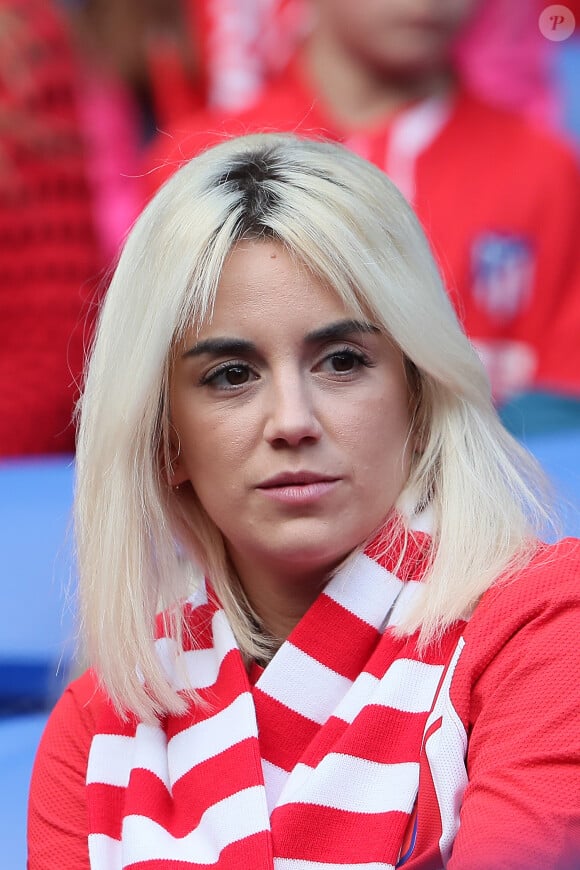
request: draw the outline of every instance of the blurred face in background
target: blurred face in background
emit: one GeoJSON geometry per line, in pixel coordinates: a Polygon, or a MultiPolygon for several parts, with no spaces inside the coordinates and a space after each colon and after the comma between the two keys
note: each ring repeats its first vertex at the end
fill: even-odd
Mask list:
{"type": "Polygon", "coordinates": [[[327,34],[378,71],[401,77],[428,75],[442,70],[448,65],[452,46],[460,30],[470,19],[482,0],[314,0],[314,7],[317,17],[317,26],[324,29],[327,34]]]}

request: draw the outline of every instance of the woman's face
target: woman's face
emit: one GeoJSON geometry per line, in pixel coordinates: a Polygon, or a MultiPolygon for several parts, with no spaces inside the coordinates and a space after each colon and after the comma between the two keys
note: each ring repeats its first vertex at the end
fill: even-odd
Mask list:
{"type": "Polygon", "coordinates": [[[212,318],[198,333],[193,328],[177,351],[170,387],[171,419],[176,435],[172,485],[190,481],[208,515],[222,532],[230,555],[245,587],[252,576],[292,577],[323,577],[380,525],[396,500],[408,476],[411,447],[408,391],[401,352],[367,320],[354,319],[337,294],[296,264],[278,243],[262,241],[238,243],[224,266],[212,318]]]}
{"type": "Polygon", "coordinates": [[[459,32],[472,17],[481,0],[316,0],[315,8],[318,12],[320,24],[352,52],[380,71],[400,75],[424,75],[448,67],[451,48],[459,32]]]}

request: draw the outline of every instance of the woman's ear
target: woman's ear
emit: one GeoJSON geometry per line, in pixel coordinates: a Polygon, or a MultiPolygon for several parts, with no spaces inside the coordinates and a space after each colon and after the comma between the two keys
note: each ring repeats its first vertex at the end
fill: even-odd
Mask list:
{"type": "Polygon", "coordinates": [[[187,473],[179,459],[172,462],[169,478],[170,485],[172,488],[176,488],[189,479],[187,473]]]}
{"type": "Polygon", "coordinates": [[[169,444],[169,483],[172,488],[176,488],[189,479],[187,472],[184,466],[183,459],[181,453],[181,445],[178,433],[173,426],[171,426],[169,444]]]}

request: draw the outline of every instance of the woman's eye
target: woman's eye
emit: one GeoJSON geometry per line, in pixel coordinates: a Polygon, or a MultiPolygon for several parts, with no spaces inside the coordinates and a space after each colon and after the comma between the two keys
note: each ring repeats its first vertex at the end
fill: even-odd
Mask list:
{"type": "Polygon", "coordinates": [[[374,365],[373,361],[361,350],[351,348],[347,346],[346,347],[338,348],[331,352],[326,354],[319,365],[321,371],[331,375],[342,375],[340,376],[357,375],[363,367],[370,368],[374,365]]]}
{"type": "Polygon", "coordinates": [[[369,366],[370,362],[363,353],[347,348],[343,349],[337,350],[327,355],[322,362],[322,369],[333,374],[354,374],[363,366],[369,366]]]}
{"type": "Polygon", "coordinates": [[[238,386],[244,384],[249,380],[250,374],[249,370],[245,367],[241,366],[231,366],[223,372],[223,376],[227,383],[233,386],[238,386]]]}
{"type": "Polygon", "coordinates": [[[360,359],[352,352],[343,351],[338,353],[333,354],[330,360],[333,370],[337,372],[349,372],[356,368],[360,361],[360,359]]]}
{"type": "Polygon", "coordinates": [[[237,364],[231,364],[209,373],[203,380],[203,383],[218,388],[232,388],[242,386],[254,379],[255,379],[251,370],[247,365],[237,364]]]}

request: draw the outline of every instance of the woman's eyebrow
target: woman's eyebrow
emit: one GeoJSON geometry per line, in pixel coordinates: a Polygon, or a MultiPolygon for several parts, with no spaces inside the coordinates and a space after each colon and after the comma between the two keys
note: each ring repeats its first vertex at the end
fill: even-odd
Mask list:
{"type": "Polygon", "coordinates": [[[305,341],[310,344],[328,340],[339,339],[343,339],[357,333],[367,334],[370,333],[379,333],[381,329],[371,322],[351,319],[346,319],[329,324],[311,332],[305,336],[305,341]]]}
{"type": "Polygon", "coordinates": [[[197,343],[182,354],[182,358],[195,357],[206,354],[211,355],[232,355],[256,352],[256,347],[254,343],[247,340],[231,337],[217,337],[203,340],[197,343]]]}
{"type": "MultiPolygon", "coordinates": [[[[257,350],[255,343],[244,339],[233,337],[216,337],[202,340],[184,352],[181,358],[197,357],[205,354],[218,356],[223,355],[256,354],[257,350]]],[[[308,333],[304,338],[305,344],[314,344],[324,341],[342,339],[346,338],[354,333],[376,333],[380,332],[379,328],[370,322],[347,319],[334,322],[308,333]]]]}

